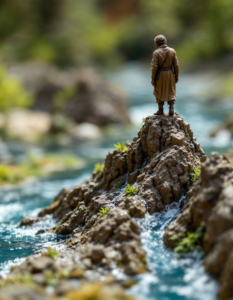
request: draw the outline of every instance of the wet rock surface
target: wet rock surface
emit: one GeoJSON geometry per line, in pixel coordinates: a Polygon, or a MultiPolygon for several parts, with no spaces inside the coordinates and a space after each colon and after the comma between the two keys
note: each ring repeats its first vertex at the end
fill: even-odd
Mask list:
{"type": "Polygon", "coordinates": [[[215,152],[210,155],[206,162],[202,164],[199,178],[190,190],[188,195],[189,201],[181,214],[168,226],[164,237],[164,241],[166,245],[173,248],[175,246],[170,237],[176,235],[181,238],[182,234],[192,232],[200,226],[204,226],[205,230],[203,241],[203,246],[205,253],[204,266],[208,272],[218,279],[220,286],[218,296],[222,299],[229,299],[233,294],[232,280],[233,276],[233,266],[232,262],[233,254],[233,196],[233,168],[225,157],[215,152]]]}
{"type": "MultiPolygon", "coordinates": [[[[64,242],[67,246],[67,251],[57,253],[55,258],[48,257],[48,253],[42,251],[40,256],[27,258],[23,264],[14,268],[11,275],[16,275],[28,273],[33,275],[33,280],[42,286],[46,285],[46,272],[49,271],[51,276],[58,276],[58,282],[64,281],[64,288],[70,284],[70,279],[74,278],[78,281],[95,281],[96,276],[106,276],[114,271],[133,276],[147,271],[145,252],[142,248],[140,237],[140,228],[134,218],[143,218],[146,213],[152,214],[161,211],[169,204],[179,200],[183,193],[191,183],[191,171],[206,160],[206,156],[193,136],[193,132],[180,116],[177,114],[173,117],[165,116],[151,116],[147,118],[138,134],[125,152],[116,150],[108,153],[106,157],[104,171],[98,173],[94,172],[90,180],[76,186],[72,189],[63,189],[54,200],[52,204],[40,212],[38,221],[47,215],[52,215],[58,223],[50,232],[59,235],[67,236],[64,242]],[[61,274],[62,270],[68,273],[65,283],[64,274],[59,276],[53,274],[61,274]],[[130,183],[132,190],[127,192],[126,183],[130,183]]],[[[23,224],[27,224],[31,219],[25,218],[23,224]]],[[[116,276],[112,281],[120,282],[116,276]]],[[[62,287],[58,291],[62,295],[62,287]]],[[[36,222],[36,217],[31,220],[36,222]]]]}

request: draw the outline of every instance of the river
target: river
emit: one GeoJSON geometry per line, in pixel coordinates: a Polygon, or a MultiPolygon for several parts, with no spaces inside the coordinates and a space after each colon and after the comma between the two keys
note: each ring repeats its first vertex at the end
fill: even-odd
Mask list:
{"type": "MultiPolygon", "coordinates": [[[[118,85],[126,91],[130,113],[133,125],[125,129],[121,127],[106,130],[105,138],[97,142],[78,143],[72,146],[46,147],[28,147],[22,144],[10,143],[8,145],[11,152],[18,157],[22,157],[25,153],[42,152],[73,153],[85,159],[87,163],[82,169],[57,173],[52,176],[31,183],[27,183],[14,187],[8,187],[0,190],[0,275],[5,276],[12,265],[18,264],[35,251],[50,246],[60,249],[64,247],[61,240],[57,240],[54,235],[47,233],[39,235],[34,234],[40,229],[53,226],[55,221],[51,219],[45,222],[41,222],[29,228],[19,228],[19,223],[22,218],[29,215],[36,216],[41,209],[50,204],[54,196],[59,192],[62,187],[72,188],[74,185],[87,179],[90,175],[96,162],[102,162],[108,151],[112,149],[114,143],[130,140],[137,134],[142,122],[142,118],[150,115],[157,110],[150,82],[150,67],[145,68],[137,63],[131,63],[123,68],[119,69],[112,74],[108,74],[109,81],[118,85]]],[[[138,299],[175,300],[216,300],[217,283],[206,274],[201,266],[202,258],[202,253],[194,253],[182,259],[164,246],[162,239],[166,227],[179,212],[178,204],[173,204],[162,213],[156,213],[151,216],[147,215],[145,219],[138,221],[142,229],[142,240],[143,246],[147,253],[148,262],[150,273],[138,277],[139,283],[128,291],[136,295],[138,299]]],[[[177,86],[177,102],[174,109],[190,124],[195,136],[207,155],[212,151],[224,152],[231,147],[231,140],[227,132],[213,139],[208,136],[209,131],[217,125],[233,108],[233,102],[210,102],[205,99],[207,88],[211,90],[214,83],[210,75],[200,74],[202,75],[181,74],[180,81],[177,86]]]]}

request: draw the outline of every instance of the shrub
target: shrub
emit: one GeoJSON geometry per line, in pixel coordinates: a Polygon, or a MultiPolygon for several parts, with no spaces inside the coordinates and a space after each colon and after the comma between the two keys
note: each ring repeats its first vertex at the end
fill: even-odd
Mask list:
{"type": "Polygon", "coordinates": [[[181,241],[179,241],[179,239],[177,235],[174,235],[171,239],[174,243],[177,246],[174,248],[174,252],[177,253],[186,253],[191,252],[195,250],[201,251],[202,250],[202,246],[201,246],[204,234],[204,232],[203,227],[199,227],[194,233],[188,233],[182,237],[181,241]]]}
{"type": "Polygon", "coordinates": [[[0,67],[0,111],[2,112],[6,112],[11,109],[16,108],[26,108],[32,105],[32,98],[30,94],[26,91],[19,81],[12,77],[8,76],[6,71],[1,65],[0,67]]]}
{"type": "Polygon", "coordinates": [[[128,148],[123,141],[120,145],[119,141],[116,145],[115,143],[114,146],[117,150],[122,151],[126,151],[128,148]]]}
{"type": "Polygon", "coordinates": [[[127,183],[127,187],[124,191],[124,192],[127,196],[128,197],[135,196],[137,192],[137,188],[135,187],[131,187],[129,183],[127,183]]]}
{"type": "Polygon", "coordinates": [[[109,213],[109,208],[107,207],[105,208],[101,208],[100,212],[97,214],[99,218],[101,218],[105,216],[109,213]]]}
{"type": "Polygon", "coordinates": [[[115,184],[116,189],[117,188],[120,188],[124,185],[125,181],[123,180],[120,181],[115,184]]]}
{"type": "Polygon", "coordinates": [[[96,164],[95,165],[94,170],[96,173],[100,173],[103,172],[105,165],[103,164],[98,163],[96,164]]]}

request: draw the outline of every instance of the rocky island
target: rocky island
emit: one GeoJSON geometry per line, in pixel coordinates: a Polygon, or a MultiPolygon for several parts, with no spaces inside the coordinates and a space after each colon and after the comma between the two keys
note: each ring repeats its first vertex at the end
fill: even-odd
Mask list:
{"type": "MultiPolygon", "coordinates": [[[[30,299],[78,299],[125,299],[134,299],[122,290],[134,284],[138,274],[149,272],[146,255],[141,243],[140,236],[141,229],[136,220],[146,217],[145,215],[163,211],[167,206],[185,196],[181,203],[182,213],[168,226],[163,240],[167,246],[173,248],[178,246],[186,252],[182,242],[191,232],[195,237],[197,229],[202,232],[193,243],[193,250],[203,246],[205,253],[204,263],[206,270],[219,279],[220,285],[219,297],[226,300],[233,292],[230,284],[232,276],[231,233],[233,224],[231,214],[232,167],[226,158],[214,152],[208,159],[193,135],[189,125],[176,113],[173,117],[166,116],[150,116],[146,118],[142,127],[130,145],[108,153],[103,170],[95,171],[89,180],[70,189],[62,189],[50,206],[42,210],[37,217],[28,217],[22,220],[20,226],[27,226],[52,216],[57,222],[56,226],[46,230],[64,239],[65,250],[59,251],[49,248],[45,251],[37,251],[34,255],[29,257],[21,265],[13,267],[9,276],[0,282],[2,292],[6,299],[16,299],[12,285],[17,285],[22,296],[31,295],[30,299]]],[[[39,235],[45,231],[38,231],[39,235]]]]}

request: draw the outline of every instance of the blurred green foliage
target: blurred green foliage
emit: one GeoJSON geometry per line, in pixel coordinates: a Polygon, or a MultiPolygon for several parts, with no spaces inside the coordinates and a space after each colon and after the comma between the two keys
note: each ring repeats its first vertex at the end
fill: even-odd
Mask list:
{"type": "Polygon", "coordinates": [[[74,64],[109,63],[123,59],[141,59],[150,57],[152,51],[155,47],[153,40],[156,35],[162,33],[168,38],[169,45],[177,49],[178,57],[183,62],[195,62],[200,59],[207,60],[217,58],[233,50],[233,38],[232,23],[233,17],[232,0],[198,0],[194,1],[184,0],[175,1],[171,0],[130,0],[126,1],[120,0],[52,0],[48,1],[34,0],[26,0],[22,1],[14,0],[0,0],[0,53],[5,59],[14,60],[37,59],[62,65],[74,64]]]}
{"type": "Polygon", "coordinates": [[[221,92],[225,95],[227,95],[233,97],[233,72],[231,72],[226,76],[224,78],[224,82],[223,87],[221,92]]]}
{"type": "Polygon", "coordinates": [[[32,99],[31,95],[27,92],[17,79],[14,78],[9,76],[8,75],[5,69],[0,64],[0,110],[1,112],[5,112],[11,109],[18,108],[24,108],[29,107],[32,103],[32,99]]]}
{"type": "Polygon", "coordinates": [[[26,161],[22,163],[14,165],[8,165],[0,164],[0,185],[12,184],[16,184],[21,182],[25,180],[30,177],[39,177],[44,176],[56,171],[68,169],[81,167],[83,163],[81,159],[71,154],[67,155],[48,154],[41,157],[32,156],[28,157],[26,161]]]}

